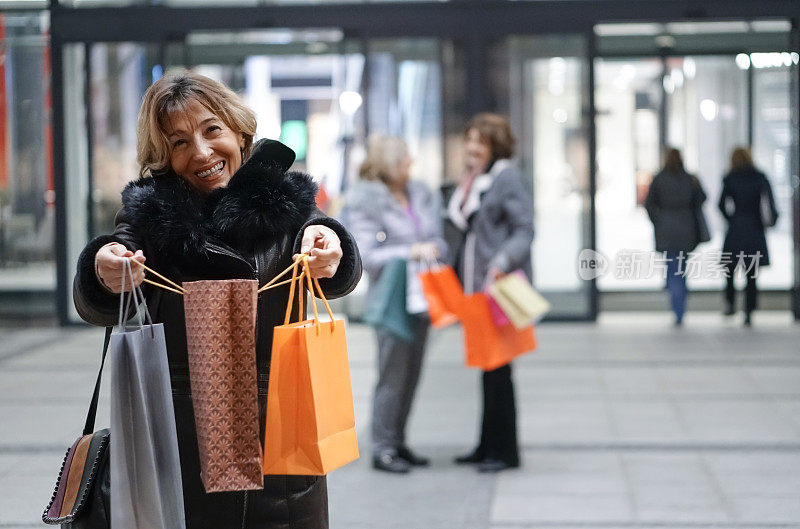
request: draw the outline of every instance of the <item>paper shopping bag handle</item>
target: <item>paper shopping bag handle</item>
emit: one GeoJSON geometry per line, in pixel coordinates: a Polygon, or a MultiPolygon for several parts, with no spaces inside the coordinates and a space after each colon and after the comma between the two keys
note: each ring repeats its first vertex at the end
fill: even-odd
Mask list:
{"type": "Polygon", "coordinates": [[[304,281],[307,283],[307,287],[311,295],[311,306],[314,313],[314,320],[318,331],[320,326],[318,309],[316,303],[316,299],[317,295],[322,300],[331,319],[331,330],[335,329],[335,320],[333,312],[319,284],[319,281],[311,276],[309,267],[307,254],[300,254],[292,265],[272,281],[289,272],[293,272],[290,280],[284,282],[290,283],[290,291],[284,321],[284,325],[289,325],[291,318],[291,311],[295,293],[296,283],[298,287],[299,305],[299,310],[298,315],[303,315],[304,281]],[[302,265],[302,270],[298,276],[298,268],[302,265]]]}
{"type": "MultiPolygon", "coordinates": [[[[284,325],[288,325],[291,317],[292,302],[293,302],[296,285],[295,284],[298,279],[297,273],[297,269],[301,261],[296,260],[293,265],[281,274],[288,272],[290,269],[292,272],[292,276],[290,280],[290,291],[285,314],[284,325]]],[[[301,273],[299,280],[300,285],[299,292],[299,310],[298,314],[302,314],[303,308],[303,299],[302,284],[303,274],[301,273]]],[[[273,281],[281,276],[279,274],[273,281]]]]}
{"type": "Polygon", "coordinates": [[[331,319],[331,330],[335,330],[335,318],[328,302],[316,278],[312,278],[308,266],[308,255],[302,258],[304,269],[303,274],[306,276],[310,293],[311,293],[311,303],[314,313],[317,332],[319,332],[319,327],[320,325],[316,302],[315,287],[317,292],[322,300],[331,319]]]}

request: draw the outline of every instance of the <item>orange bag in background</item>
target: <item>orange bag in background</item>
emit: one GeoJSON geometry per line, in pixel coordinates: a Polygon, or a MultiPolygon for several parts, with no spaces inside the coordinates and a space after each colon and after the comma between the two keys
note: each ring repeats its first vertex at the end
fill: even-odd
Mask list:
{"type": "Polygon", "coordinates": [[[432,326],[436,328],[441,328],[459,321],[458,313],[464,302],[464,295],[462,287],[452,267],[448,266],[437,265],[419,274],[424,295],[428,304],[428,310],[432,326]]]}
{"type": "Polygon", "coordinates": [[[294,269],[284,326],[276,326],[274,331],[267,403],[266,428],[262,469],[264,475],[323,475],[352,461],[359,457],[356,435],[352,392],[345,334],[344,320],[335,320],[316,279],[310,278],[305,271],[299,276],[300,314],[302,314],[302,300],[305,296],[302,282],[305,276],[312,296],[315,319],[289,324],[298,265],[294,269]],[[320,322],[317,313],[314,291],[315,286],[331,317],[332,322],[320,322]]]}
{"type": "Polygon", "coordinates": [[[518,330],[511,325],[499,327],[494,325],[487,297],[482,292],[466,296],[460,315],[463,324],[465,344],[465,361],[467,366],[478,368],[488,371],[496,369],[507,364],[516,357],[535,350],[537,346],[533,326],[518,330]]]}

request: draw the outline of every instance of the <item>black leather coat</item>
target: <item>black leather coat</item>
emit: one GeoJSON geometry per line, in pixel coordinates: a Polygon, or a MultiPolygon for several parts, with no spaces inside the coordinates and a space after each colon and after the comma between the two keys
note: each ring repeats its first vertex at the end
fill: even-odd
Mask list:
{"type": "Polygon", "coordinates": [[[698,179],[684,171],[672,172],[665,169],[654,176],[645,203],[646,210],[654,226],[655,246],[657,252],[692,252],[700,242],[697,209],[701,208],[707,197],[698,179]]]}
{"type": "MultiPolygon", "coordinates": [[[[117,321],[118,296],[109,294],[98,282],[94,270],[94,256],[100,247],[114,240],[133,250],[142,249],[149,266],[176,282],[197,280],[242,278],[257,279],[261,286],[291,264],[291,254],[298,252],[303,231],[307,225],[320,224],[333,228],[341,240],[344,255],[334,278],[319,280],[327,297],[333,298],[345,295],[355,287],[361,275],[361,261],[353,238],[338,222],[323,215],[315,206],[316,185],[306,174],[286,172],[294,160],[294,152],[277,142],[262,141],[225,187],[204,198],[198,195],[176,175],[167,173],[134,181],[123,190],[123,203],[114,234],[93,239],[82,252],[74,284],[74,303],[83,320],[96,325],[112,325],[117,321]]],[[[145,295],[154,322],[164,322],[182,471],[187,529],[251,528],[276,529],[319,529],[328,527],[326,477],[302,476],[265,476],[264,491],[206,493],[201,482],[198,450],[189,380],[183,297],[145,284],[145,295]]],[[[259,294],[256,337],[259,406],[262,444],[273,327],[282,324],[288,297],[288,285],[259,294]]]]}
{"type": "Polygon", "coordinates": [[[770,183],[764,174],[753,168],[749,170],[732,171],[723,178],[723,188],[718,205],[721,212],[728,222],[728,229],[723,246],[723,252],[730,252],[733,263],[738,261],[737,255],[742,253],[746,256],[752,256],[760,252],[759,266],[766,266],[770,264],[762,209],[768,209],[768,213],[771,218],[777,220],[778,214],[770,183]]]}

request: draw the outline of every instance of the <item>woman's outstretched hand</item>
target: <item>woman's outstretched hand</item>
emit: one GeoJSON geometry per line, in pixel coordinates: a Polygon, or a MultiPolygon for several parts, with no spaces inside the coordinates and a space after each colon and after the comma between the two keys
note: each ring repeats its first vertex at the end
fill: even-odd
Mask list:
{"type": "MultiPolygon", "coordinates": [[[[310,225],[304,231],[301,246],[301,253],[309,254],[308,263],[311,278],[329,278],[334,276],[337,270],[343,254],[339,237],[332,229],[322,225],[310,225]]],[[[297,259],[299,254],[295,254],[293,259],[297,259]]]]}
{"type": "MultiPolygon", "coordinates": [[[[129,250],[123,245],[119,243],[109,243],[99,249],[95,257],[95,271],[100,282],[111,292],[120,293],[122,289],[124,264],[125,258],[130,258],[144,264],[145,257],[140,249],[135,252],[129,250]]],[[[133,264],[131,268],[135,287],[141,285],[145,276],[145,271],[143,267],[133,264]]],[[[125,277],[125,291],[132,291],[129,277],[125,277]]]]}

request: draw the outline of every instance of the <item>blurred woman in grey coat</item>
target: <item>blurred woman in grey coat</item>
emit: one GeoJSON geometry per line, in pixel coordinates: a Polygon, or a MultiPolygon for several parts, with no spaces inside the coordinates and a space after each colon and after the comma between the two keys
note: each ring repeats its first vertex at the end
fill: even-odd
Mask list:
{"type": "MultiPolygon", "coordinates": [[[[464,136],[465,158],[465,175],[449,197],[447,211],[448,233],[453,234],[451,245],[454,266],[466,293],[480,292],[490,283],[502,275],[520,269],[531,277],[531,246],[533,239],[533,203],[532,190],[511,158],[514,152],[515,140],[507,118],[495,114],[483,113],[474,117],[467,127],[464,136]]],[[[456,463],[463,464],[475,463],[481,472],[494,472],[519,466],[520,462],[517,441],[516,410],[511,363],[482,373],[483,409],[479,444],[470,453],[456,458],[456,463]]]]}
{"type": "Polygon", "coordinates": [[[730,172],[724,177],[723,187],[718,206],[721,212],[728,222],[728,229],[722,251],[729,255],[730,260],[725,263],[727,267],[727,282],[725,290],[726,309],[724,314],[729,315],[735,314],[735,298],[734,275],[737,267],[741,267],[747,279],[745,291],[745,326],[751,325],[751,313],[756,309],[758,292],[756,284],[756,279],[760,266],[769,266],[769,257],[765,233],[765,228],[775,225],[778,215],[771,187],[767,177],[755,168],[749,150],[739,147],[732,152],[730,172]]]}
{"type": "MultiPolygon", "coordinates": [[[[357,241],[372,286],[376,285],[386,265],[394,259],[414,260],[444,258],[447,249],[442,238],[438,196],[433,195],[424,183],[410,180],[411,159],[406,143],[400,138],[389,136],[374,136],[369,139],[367,156],[360,169],[360,179],[348,192],[342,218],[357,241]]],[[[414,454],[405,444],[405,429],[420,374],[429,324],[427,312],[413,316],[414,337],[409,342],[381,329],[376,329],[378,345],[378,380],[375,390],[372,417],[373,467],[379,470],[402,473],[408,472],[412,466],[427,466],[428,459],[414,454]]]]}
{"type": "Polygon", "coordinates": [[[707,229],[701,208],[707,197],[698,179],[685,170],[680,152],[676,149],[669,149],[666,154],[664,168],[653,178],[645,203],[646,210],[654,226],[656,252],[665,252],[667,261],[666,287],[670,294],[671,306],[675,316],[675,326],[682,325],[686,305],[687,291],[685,272],[685,262],[689,252],[693,251],[699,243],[707,241],[707,229]]]}

